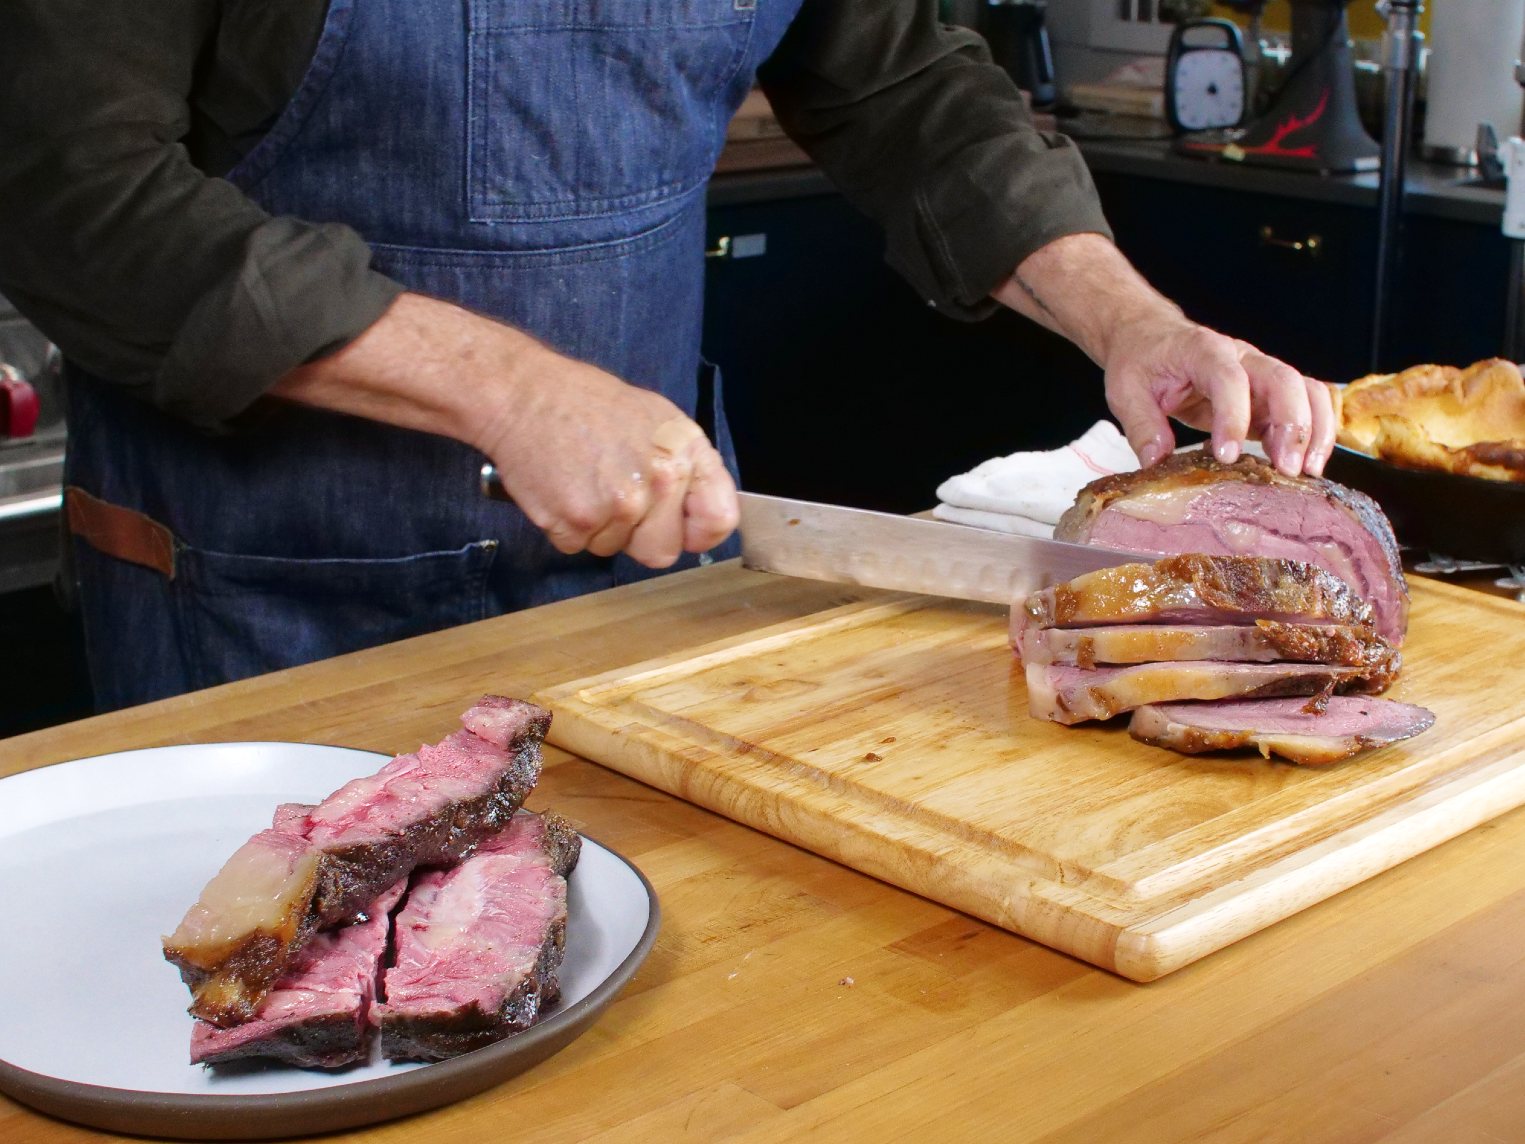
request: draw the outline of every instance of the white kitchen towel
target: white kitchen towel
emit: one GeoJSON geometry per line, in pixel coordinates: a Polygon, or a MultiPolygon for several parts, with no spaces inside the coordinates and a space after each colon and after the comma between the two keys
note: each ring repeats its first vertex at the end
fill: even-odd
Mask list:
{"type": "Polygon", "coordinates": [[[948,479],[936,490],[940,503],[933,509],[936,518],[1024,535],[1050,536],[1062,513],[1072,505],[1081,488],[1101,476],[1138,469],[1138,460],[1119,429],[1111,421],[1100,421],[1074,442],[1054,450],[1016,453],[983,462],[973,470],[948,479]]]}

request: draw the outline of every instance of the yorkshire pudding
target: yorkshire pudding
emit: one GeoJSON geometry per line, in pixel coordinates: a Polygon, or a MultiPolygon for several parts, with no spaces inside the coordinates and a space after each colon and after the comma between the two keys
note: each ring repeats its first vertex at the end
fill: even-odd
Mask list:
{"type": "Polygon", "coordinates": [[[1466,367],[1418,365],[1395,374],[1366,376],[1341,388],[1332,386],[1339,415],[1338,442],[1347,448],[1401,466],[1503,481],[1525,482],[1525,380],[1516,364],[1491,358],[1466,367]]]}

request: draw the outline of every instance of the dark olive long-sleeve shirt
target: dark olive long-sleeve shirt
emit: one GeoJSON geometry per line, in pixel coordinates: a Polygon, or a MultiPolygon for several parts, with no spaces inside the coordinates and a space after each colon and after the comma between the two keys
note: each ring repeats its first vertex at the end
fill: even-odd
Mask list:
{"type": "MultiPolygon", "coordinates": [[[[307,68],[324,20],[327,0],[6,0],[0,7],[0,291],[73,359],[192,422],[215,428],[244,409],[289,369],[345,345],[377,319],[403,287],[372,269],[364,238],[343,225],[269,216],[223,177],[272,125],[307,68]]],[[[987,294],[1028,254],[1065,233],[1107,232],[1088,174],[1073,144],[1035,129],[1007,75],[992,64],[978,35],[938,24],[932,0],[808,0],[759,78],[781,122],[852,202],[885,227],[888,260],[931,303],[958,317],[979,317],[991,307],[987,294]]]]}

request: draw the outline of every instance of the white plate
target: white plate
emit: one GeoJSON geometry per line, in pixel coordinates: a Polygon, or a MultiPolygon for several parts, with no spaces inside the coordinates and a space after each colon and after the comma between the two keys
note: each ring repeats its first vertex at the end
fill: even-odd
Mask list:
{"type": "Polygon", "coordinates": [[[434,1107],[485,1089],[551,1055],[590,1025],[647,956],[659,922],[655,895],[641,873],[618,855],[586,838],[569,883],[569,915],[559,1004],[538,1026],[496,1044],[439,1064],[373,1062],[337,1072],[258,1063],[215,1070],[189,1064],[188,993],[159,947],[206,882],[237,847],[268,823],[278,802],[317,802],[351,778],[375,772],[388,757],[354,749],[287,743],[232,743],[154,748],[78,760],[0,779],[0,884],[6,891],[6,924],[0,934],[0,1091],[57,1116],[115,1130],[183,1137],[249,1138],[352,1127],[434,1107]]]}

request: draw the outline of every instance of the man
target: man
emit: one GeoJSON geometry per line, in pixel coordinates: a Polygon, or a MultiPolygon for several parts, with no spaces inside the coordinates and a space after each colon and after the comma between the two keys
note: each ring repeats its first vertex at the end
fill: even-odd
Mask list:
{"type": "Polygon", "coordinates": [[[11,0],[0,16],[0,67],[15,91],[0,107],[0,287],[69,357],[67,503],[94,682],[103,707],[138,702],[618,583],[722,544],[736,526],[735,482],[721,401],[698,356],[705,184],[732,113],[758,76],[783,122],[852,200],[885,225],[890,260],[936,308],[970,318],[1002,303],[1072,338],[1105,369],[1108,401],[1145,464],[1171,448],[1170,416],[1210,429],[1223,460],[1256,435],[1283,471],[1319,471],[1332,446],[1332,415],[1324,388],[1249,347],[1195,325],[1146,285],[1111,244],[1084,167],[1067,141],[1036,133],[1013,87],[971,33],[938,26],[931,0],[134,0],[11,0]],[[496,463],[515,504],[488,503],[475,489],[481,459],[496,463]],[[713,443],[695,416],[713,408],[713,443]]]}

